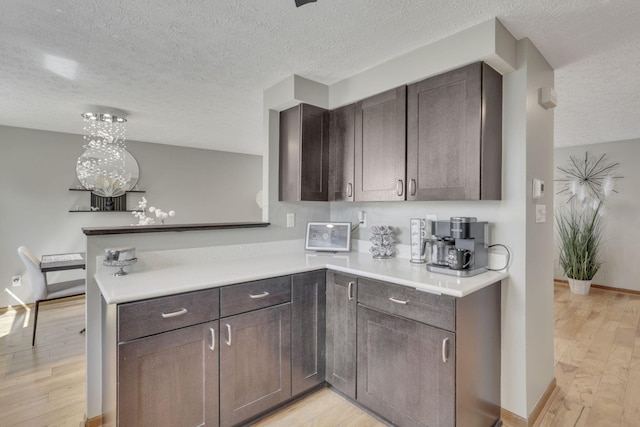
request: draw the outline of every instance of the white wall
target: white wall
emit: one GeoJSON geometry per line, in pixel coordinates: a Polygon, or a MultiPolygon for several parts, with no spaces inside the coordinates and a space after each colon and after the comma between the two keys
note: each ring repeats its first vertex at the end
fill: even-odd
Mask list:
{"type": "MultiPolygon", "coordinates": [[[[0,307],[19,303],[8,291],[13,292],[22,302],[33,302],[29,280],[24,267],[16,252],[17,246],[26,245],[37,255],[85,250],[86,239],[80,228],[87,226],[110,226],[127,225],[138,222],[130,213],[70,213],[76,206],[89,207],[90,193],[67,190],[77,184],[75,170],[77,158],[83,153],[83,137],[78,135],[0,126],[0,268],[0,307]],[[11,275],[24,274],[22,287],[10,287],[11,275]]],[[[144,195],[151,205],[165,210],[174,209],[178,216],[168,219],[170,223],[261,221],[261,212],[254,199],[262,184],[262,158],[258,156],[146,143],[135,141],[126,141],[127,148],[138,161],[140,169],[139,187],[148,192],[144,195]]],[[[66,280],[84,273],[78,272],[50,274],[50,281],[66,280]]],[[[128,208],[135,208],[143,194],[131,193],[128,197],[128,208]]]]}
{"type": "Polygon", "coordinates": [[[553,169],[553,140],[554,118],[553,109],[547,110],[538,105],[538,88],[554,86],[554,72],[550,65],[530,41],[523,40],[518,43],[518,69],[526,68],[526,171],[523,190],[526,214],[526,278],[524,283],[526,294],[526,330],[526,375],[527,393],[526,398],[528,414],[532,411],[554,376],[553,331],[554,318],[553,295],[553,229],[553,198],[549,190],[542,199],[532,200],[532,179],[537,178],[549,183],[548,190],[552,189],[553,169]],[[546,223],[535,223],[535,214],[536,204],[545,205],[548,213],[546,223]]]}
{"type": "MultiPolygon", "coordinates": [[[[576,147],[556,148],[555,153],[555,167],[567,165],[570,155],[580,158],[584,157],[586,151],[596,156],[607,154],[608,159],[613,162],[619,162],[618,174],[624,177],[616,183],[617,193],[607,199],[604,219],[605,223],[604,245],[601,253],[604,264],[594,278],[593,282],[601,285],[640,291],[640,265],[638,259],[640,236],[640,199],[638,190],[640,186],[640,170],[637,163],[640,159],[640,139],[611,142],[576,147]]],[[[559,279],[566,279],[557,261],[557,252],[556,250],[555,269],[555,277],[559,279]]],[[[556,202],[557,206],[564,204],[567,199],[561,196],[556,196],[556,202]]],[[[556,178],[563,176],[556,171],[556,178]]]]}

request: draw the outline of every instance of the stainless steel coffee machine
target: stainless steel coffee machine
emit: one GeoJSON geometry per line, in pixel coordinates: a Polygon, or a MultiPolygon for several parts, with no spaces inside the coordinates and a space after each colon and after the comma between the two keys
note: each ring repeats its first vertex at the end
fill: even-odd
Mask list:
{"type": "Polygon", "coordinates": [[[488,263],[488,247],[487,243],[488,231],[488,222],[478,222],[476,217],[453,217],[448,221],[435,221],[431,223],[431,231],[432,237],[428,242],[429,251],[427,269],[432,272],[464,277],[469,277],[487,271],[488,263]]]}

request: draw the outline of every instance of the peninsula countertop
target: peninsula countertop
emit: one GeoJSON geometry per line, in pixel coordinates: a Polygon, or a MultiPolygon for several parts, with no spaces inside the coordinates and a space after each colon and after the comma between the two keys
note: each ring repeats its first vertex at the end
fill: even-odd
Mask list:
{"type": "Polygon", "coordinates": [[[411,287],[427,292],[462,297],[508,277],[507,271],[489,271],[470,278],[463,278],[428,272],[424,264],[411,264],[407,258],[374,259],[369,253],[357,252],[330,254],[304,252],[299,241],[289,241],[169,251],[145,252],[138,254],[138,263],[126,269],[131,273],[124,276],[114,276],[115,269],[102,266],[100,259],[98,271],[94,277],[107,304],[123,303],[262,279],[323,269],[327,269],[411,287]]]}

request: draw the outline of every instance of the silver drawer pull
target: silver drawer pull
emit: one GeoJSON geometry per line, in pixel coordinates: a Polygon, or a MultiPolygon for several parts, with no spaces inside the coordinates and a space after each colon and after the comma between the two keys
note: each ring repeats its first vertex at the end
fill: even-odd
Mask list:
{"type": "Polygon", "coordinates": [[[167,313],[163,313],[161,314],[163,318],[170,318],[180,316],[185,314],[189,311],[185,308],[183,308],[179,310],[174,312],[167,313]]]}
{"type": "Polygon", "coordinates": [[[227,331],[226,345],[231,346],[231,325],[227,323],[226,325],[227,331]]]}
{"type": "Polygon", "coordinates": [[[444,363],[447,363],[448,359],[448,348],[449,338],[444,338],[442,344],[442,359],[444,363]]]}
{"type": "Polygon", "coordinates": [[[347,197],[350,198],[353,196],[353,187],[352,183],[348,183],[347,188],[347,197]]]}
{"type": "Polygon", "coordinates": [[[409,300],[400,300],[393,297],[389,297],[389,300],[393,302],[398,304],[402,304],[404,305],[408,304],[409,300]]]}
{"type": "Polygon", "coordinates": [[[353,287],[355,283],[353,282],[348,282],[347,295],[348,293],[348,300],[351,301],[354,299],[353,292],[353,287]]]}
{"type": "Polygon", "coordinates": [[[404,190],[404,185],[403,180],[397,180],[396,191],[397,189],[397,196],[403,196],[404,190]]]}
{"type": "Polygon", "coordinates": [[[249,294],[250,298],[255,299],[263,298],[269,295],[269,292],[265,291],[263,293],[259,294],[249,294]]]}
{"type": "Polygon", "coordinates": [[[210,328],[210,332],[211,344],[209,345],[209,349],[213,351],[214,349],[215,351],[215,332],[214,328],[210,328]]]}

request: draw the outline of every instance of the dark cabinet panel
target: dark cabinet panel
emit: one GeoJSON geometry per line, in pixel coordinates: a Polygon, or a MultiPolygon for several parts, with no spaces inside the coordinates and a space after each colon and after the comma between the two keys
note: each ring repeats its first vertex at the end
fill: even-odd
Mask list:
{"type": "Polygon", "coordinates": [[[355,201],[366,201],[405,200],[406,156],[406,85],[379,94],[356,103],[355,110],[355,201]]]}
{"type": "Polygon", "coordinates": [[[119,345],[118,386],[118,426],[218,426],[218,345],[216,341],[218,334],[218,322],[215,321],[135,340],[119,345]]]}
{"type": "Polygon", "coordinates": [[[326,306],[325,272],[321,271],[292,275],[292,336],[291,340],[292,348],[292,395],[297,395],[325,381],[325,348],[326,326],[325,320],[326,306]]]}
{"type": "Polygon", "coordinates": [[[414,320],[454,332],[456,328],[456,298],[448,295],[440,295],[417,290],[406,286],[377,281],[365,278],[358,278],[358,302],[369,307],[414,320]]]}
{"type": "Polygon", "coordinates": [[[118,305],[118,341],[122,342],[208,321],[219,318],[219,289],[212,289],[162,297],[141,301],[132,302],[118,305]]]}
{"type": "Polygon", "coordinates": [[[221,319],[220,358],[220,422],[223,427],[236,425],[275,406],[291,397],[291,305],[288,303],[226,318],[221,319]]]}
{"type": "Polygon", "coordinates": [[[346,395],[354,399],[356,395],[356,333],[357,281],[356,277],[335,273],[330,270],[327,274],[326,289],[326,311],[327,330],[326,335],[326,381],[346,395]]]}
{"type": "Polygon", "coordinates": [[[329,188],[329,201],[353,201],[354,199],[355,135],[355,104],[350,104],[331,111],[330,114],[330,125],[329,188]]]}
{"type": "Polygon", "coordinates": [[[358,353],[357,400],[366,406],[389,420],[395,425],[406,427],[447,427],[455,425],[455,334],[423,324],[368,308],[361,305],[358,308],[358,353]]]}
{"type": "Polygon", "coordinates": [[[501,199],[502,118],[502,77],[494,70],[484,63],[477,63],[433,77],[409,86],[407,97],[407,200],[472,200],[501,199]]]}
{"type": "Polygon", "coordinates": [[[290,276],[277,277],[249,282],[221,288],[220,293],[220,309],[221,317],[225,317],[249,311],[285,303],[291,301],[291,280],[290,276]]]}
{"type": "Polygon", "coordinates": [[[279,201],[328,201],[329,147],[329,112],[321,108],[306,104],[301,104],[280,113],[280,160],[279,183],[279,201]]]}

